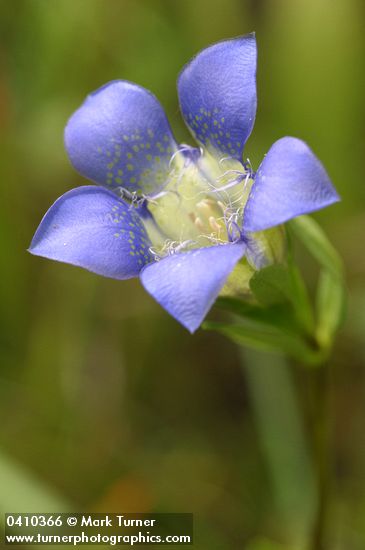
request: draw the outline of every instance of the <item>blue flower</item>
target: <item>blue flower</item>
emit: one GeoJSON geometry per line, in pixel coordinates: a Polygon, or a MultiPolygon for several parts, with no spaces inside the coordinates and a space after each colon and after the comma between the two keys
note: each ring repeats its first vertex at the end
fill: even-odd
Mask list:
{"type": "Polygon", "coordinates": [[[178,92],[183,119],[198,143],[198,148],[176,143],[161,105],[150,92],[130,82],[114,80],[91,94],[70,119],[65,130],[65,145],[72,163],[81,174],[98,185],[79,187],[61,196],[47,212],[35,234],[30,249],[33,254],[83,267],[100,275],[120,279],[139,276],[144,287],[170,314],[192,332],[198,328],[237,263],[241,260],[258,268],[277,259],[269,241],[279,226],[293,217],[320,209],[337,201],[338,196],[322,165],[303,141],[290,137],[279,139],[270,149],[255,174],[248,162],[243,162],[243,149],[253,127],[256,113],[256,44],[254,34],[245,36],[215,44],[202,51],[185,66],[178,78],[178,92]]]}

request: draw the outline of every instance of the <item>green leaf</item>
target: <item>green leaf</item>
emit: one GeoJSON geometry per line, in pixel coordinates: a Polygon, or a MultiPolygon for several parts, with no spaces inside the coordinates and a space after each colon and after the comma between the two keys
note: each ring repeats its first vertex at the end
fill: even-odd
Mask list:
{"type": "Polygon", "coordinates": [[[341,258],[318,223],[312,218],[308,216],[300,216],[288,222],[289,226],[298,238],[302,241],[304,245],[312,255],[318,262],[335,276],[339,277],[343,275],[343,266],[341,258]]]}
{"type": "Polygon", "coordinates": [[[241,324],[230,324],[215,322],[206,322],[202,325],[204,329],[217,331],[225,335],[238,344],[248,346],[260,350],[287,354],[300,361],[312,365],[317,364],[321,359],[319,351],[313,349],[301,338],[295,334],[277,329],[272,326],[262,322],[252,322],[248,321],[241,324]]]}
{"type": "Polygon", "coordinates": [[[273,264],[256,272],[250,281],[250,287],[257,300],[264,306],[269,306],[287,301],[291,301],[292,288],[289,273],[287,268],[280,264],[273,264]]]}
{"type": "Polygon", "coordinates": [[[311,305],[307,291],[303,280],[297,267],[293,263],[289,263],[289,268],[280,264],[275,264],[262,269],[253,276],[250,282],[251,289],[259,303],[268,306],[285,302],[291,304],[294,314],[293,318],[297,320],[299,326],[308,334],[313,334],[314,328],[314,319],[311,305]]]}
{"type": "Polygon", "coordinates": [[[293,263],[289,257],[290,266],[289,268],[292,292],[291,296],[296,318],[299,324],[308,335],[313,335],[315,328],[315,323],[313,309],[307,289],[301,274],[297,266],[293,263]]]}
{"type": "Polygon", "coordinates": [[[287,304],[275,304],[269,307],[263,307],[259,305],[254,305],[245,301],[241,298],[227,297],[219,297],[216,302],[216,306],[220,309],[234,314],[245,320],[260,322],[266,325],[271,325],[275,327],[280,327],[292,332],[296,330],[295,319],[291,307],[287,304]]]}
{"type": "Polygon", "coordinates": [[[343,266],[340,257],[316,222],[305,215],[290,222],[293,231],[303,242],[310,252],[322,267],[316,306],[316,320],[306,286],[289,250],[288,265],[276,264],[264,268],[253,275],[249,283],[255,303],[248,303],[233,297],[221,297],[217,302],[218,307],[239,316],[241,322],[232,325],[225,323],[205,323],[203,327],[221,332],[239,344],[262,350],[286,354],[308,365],[318,365],[326,359],[332,344],[333,337],[343,318],[344,304],[343,266]]]}
{"type": "Polygon", "coordinates": [[[258,537],[249,541],[247,545],[245,547],[246,550],[289,550],[288,546],[284,546],[278,543],[265,538],[258,537]]]}
{"type": "Polygon", "coordinates": [[[334,276],[332,273],[326,270],[322,270],[320,276],[317,294],[317,329],[316,336],[320,345],[326,348],[331,347],[334,335],[344,320],[346,295],[344,283],[341,277],[334,276]]]}
{"type": "Polygon", "coordinates": [[[0,484],[1,488],[0,501],[0,511],[3,513],[10,512],[67,512],[72,510],[73,508],[69,502],[39,479],[33,474],[20,464],[5,455],[0,450],[0,484]]]}
{"type": "Polygon", "coordinates": [[[327,350],[331,347],[334,335],[343,320],[345,307],[344,269],[341,257],[330,242],[322,229],[317,222],[310,217],[306,216],[301,216],[290,221],[289,226],[315,259],[317,260],[322,267],[318,288],[316,308],[317,316],[316,338],[320,346],[327,350]]]}

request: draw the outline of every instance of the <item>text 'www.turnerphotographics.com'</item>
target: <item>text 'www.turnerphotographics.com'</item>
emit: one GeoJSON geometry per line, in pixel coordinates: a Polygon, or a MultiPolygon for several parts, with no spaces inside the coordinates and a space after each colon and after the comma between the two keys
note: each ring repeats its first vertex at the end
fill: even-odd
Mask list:
{"type": "Polygon", "coordinates": [[[193,516],[189,513],[165,513],[148,514],[136,513],[102,514],[62,513],[58,514],[6,513],[5,518],[5,543],[19,545],[51,544],[56,545],[71,545],[75,546],[89,544],[128,545],[152,545],[156,544],[175,545],[193,545],[193,516]]]}

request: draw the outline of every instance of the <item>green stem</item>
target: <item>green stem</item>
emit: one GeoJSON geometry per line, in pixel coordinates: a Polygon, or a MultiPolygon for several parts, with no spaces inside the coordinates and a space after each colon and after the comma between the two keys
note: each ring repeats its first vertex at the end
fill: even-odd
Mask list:
{"type": "Polygon", "coordinates": [[[290,526],[290,535],[298,545],[302,546],[304,540],[309,538],[308,550],[326,550],[326,528],[328,517],[328,502],[330,483],[330,461],[329,450],[330,430],[329,371],[328,364],[323,364],[314,369],[306,369],[309,393],[309,418],[311,429],[310,449],[306,441],[293,376],[285,358],[241,348],[242,364],[244,375],[250,392],[253,415],[264,457],[273,486],[275,503],[283,525],[290,526]]]}
{"type": "Polygon", "coordinates": [[[309,548],[309,550],[324,550],[327,548],[326,541],[326,528],[328,517],[328,502],[330,483],[330,476],[331,464],[329,452],[330,434],[330,417],[329,384],[328,376],[329,374],[328,364],[324,364],[317,369],[312,369],[307,371],[310,378],[310,383],[312,402],[312,416],[311,420],[313,440],[313,451],[316,470],[318,493],[318,499],[316,515],[312,530],[309,548]]]}
{"type": "Polygon", "coordinates": [[[294,544],[301,548],[308,537],[308,531],[315,521],[314,515],[317,499],[317,490],[310,450],[306,439],[303,420],[299,406],[293,373],[285,357],[250,350],[246,348],[240,348],[243,372],[250,396],[252,413],[263,457],[271,483],[274,504],[284,537],[289,537],[294,544]]]}

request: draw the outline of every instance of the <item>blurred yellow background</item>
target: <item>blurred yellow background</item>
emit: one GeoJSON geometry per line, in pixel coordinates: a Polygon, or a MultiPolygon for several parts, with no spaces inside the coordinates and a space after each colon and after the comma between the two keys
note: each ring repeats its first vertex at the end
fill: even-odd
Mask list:
{"type": "MultiPolygon", "coordinates": [[[[145,293],[137,280],[122,282],[104,279],[80,269],[31,256],[25,251],[41,218],[53,201],[67,190],[87,183],[71,168],[62,144],[65,122],[88,93],[108,81],[121,78],[137,82],[155,93],[165,108],[178,141],[192,142],[179,114],[175,83],[179,70],[200,49],[216,41],[256,30],[259,51],[257,124],[245,152],[255,168],[273,142],[286,134],[305,139],[326,167],[343,201],[316,216],[345,260],[349,293],[349,309],[346,323],[338,337],[328,384],[332,414],[330,450],[333,480],[329,491],[330,509],[327,530],[333,549],[363,550],[365,543],[365,272],[364,98],[365,3],[361,0],[4,0],[0,1],[0,171],[1,176],[0,225],[1,261],[0,309],[0,511],[60,510],[194,512],[196,548],[215,550],[296,548],[308,530],[316,500],[310,468],[311,453],[305,436],[313,420],[299,411],[307,408],[306,373],[295,365],[290,371],[282,359],[241,351],[217,334],[200,331],[192,337],[145,293]]],[[[308,282],[312,286],[316,271],[303,261],[308,282]]]]}

